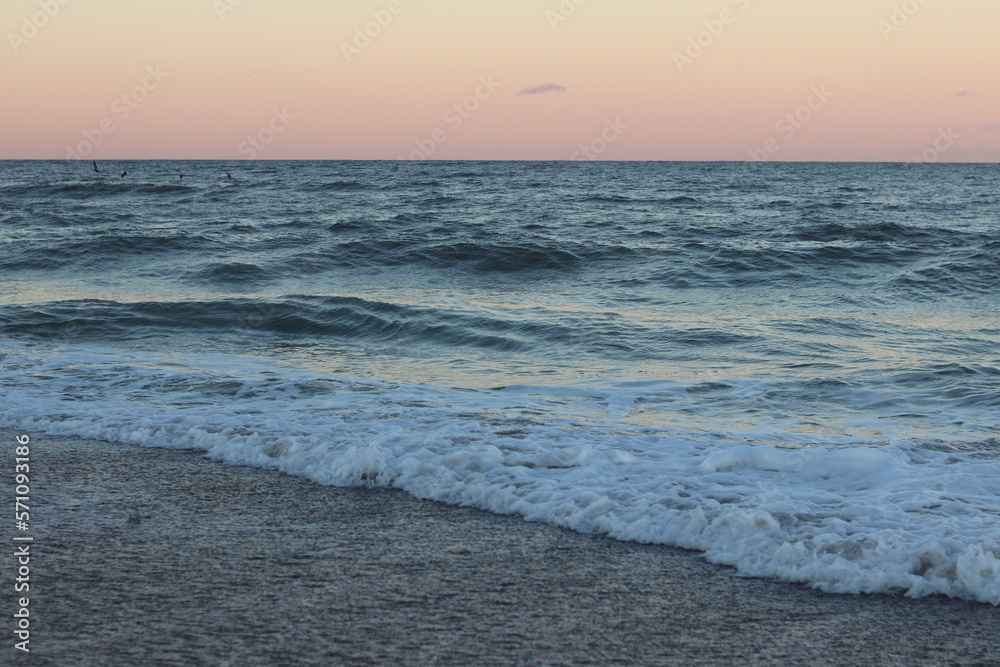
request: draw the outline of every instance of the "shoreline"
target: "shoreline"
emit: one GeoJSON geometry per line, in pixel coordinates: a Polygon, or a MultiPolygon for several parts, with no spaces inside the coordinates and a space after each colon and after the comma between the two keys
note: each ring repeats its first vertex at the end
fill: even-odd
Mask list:
{"type": "MultiPolygon", "coordinates": [[[[199,451],[154,449],[31,433],[31,655],[14,650],[10,631],[4,649],[16,655],[18,664],[68,665],[165,664],[781,664],[1000,665],[1000,607],[952,599],[833,595],[792,584],[736,577],[734,570],[707,563],[696,553],[668,547],[622,542],[477,510],[417,499],[399,490],[326,487],[278,472],[214,462],[199,451]],[[125,506],[137,507],[143,521],[129,524],[125,506]]],[[[5,549],[1,603],[8,620],[15,610],[14,557],[5,549]]],[[[12,473],[16,432],[0,429],[8,468],[12,473]]],[[[4,527],[8,546],[16,535],[11,521],[4,527]]],[[[13,483],[8,481],[6,498],[13,504],[13,483]]]]}

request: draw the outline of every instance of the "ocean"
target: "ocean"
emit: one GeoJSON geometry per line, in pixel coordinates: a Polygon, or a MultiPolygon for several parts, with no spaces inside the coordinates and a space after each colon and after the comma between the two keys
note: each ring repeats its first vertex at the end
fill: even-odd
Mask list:
{"type": "Polygon", "coordinates": [[[831,592],[942,595],[1000,605],[1000,169],[997,165],[533,162],[112,162],[0,162],[0,426],[32,435],[71,435],[149,447],[198,448],[219,461],[271,468],[328,485],[396,487],[416,496],[635,541],[694,549],[743,575],[797,582],[831,592]]]}

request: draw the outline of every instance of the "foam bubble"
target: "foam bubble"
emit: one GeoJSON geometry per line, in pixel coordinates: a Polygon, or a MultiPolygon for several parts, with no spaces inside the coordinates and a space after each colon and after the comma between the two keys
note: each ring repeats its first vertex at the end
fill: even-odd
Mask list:
{"type": "MultiPolygon", "coordinates": [[[[945,595],[1000,605],[1000,462],[995,451],[964,452],[945,443],[895,439],[880,443],[847,433],[811,438],[801,433],[793,437],[764,418],[758,426],[719,431],[697,422],[665,428],[629,419],[630,406],[652,391],[677,396],[686,393],[670,382],[601,382],[593,386],[480,389],[384,382],[319,375],[241,357],[217,356],[174,358],[87,348],[44,353],[10,345],[0,361],[0,425],[36,434],[70,435],[146,446],[200,448],[218,460],[276,469],[324,484],[397,487],[424,498],[500,512],[617,538],[701,550],[710,561],[733,566],[742,574],[793,581],[838,593],[902,593],[910,596],[945,595]]],[[[754,381],[736,379],[726,382],[750,392],[754,381]]]]}

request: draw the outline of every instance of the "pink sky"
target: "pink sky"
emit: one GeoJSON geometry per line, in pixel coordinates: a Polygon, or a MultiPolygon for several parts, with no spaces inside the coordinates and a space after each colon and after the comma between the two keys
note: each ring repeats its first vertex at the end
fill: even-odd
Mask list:
{"type": "Polygon", "coordinates": [[[787,160],[1000,162],[1000,2],[994,0],[221,0],[5,0],[0,5],[0,86],[4,98],[0,158],[126,158],[389,159],[424,156],[436,159],[787,160]]]}

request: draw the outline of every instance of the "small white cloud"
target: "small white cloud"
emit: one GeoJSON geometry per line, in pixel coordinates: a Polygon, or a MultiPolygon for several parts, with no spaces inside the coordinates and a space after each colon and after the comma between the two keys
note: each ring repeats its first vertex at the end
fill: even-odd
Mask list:
{"type": "Polygon", "coordinates": [[[968,97],[980,95],[984,93],[984,91],[967,89],[952,94],[957,97],[968,97]]]}
{"type": "Polygon", "coordinates": [[[995,131],[1000,130],[1000,122],[992,122],[994,123],[989,123],[980,128],[979,133],[990,133],[995,131]]]}
{"type": "Polygon", "coordinates": [[[517,93],[518,95],[533,94],[540,94],[550,92],[567,92],[567,87],[552,83],[545,83],[527,87],[517,93]]]}

